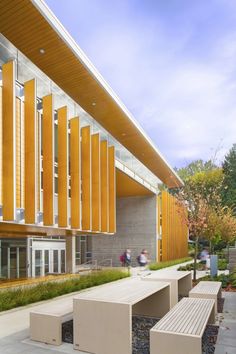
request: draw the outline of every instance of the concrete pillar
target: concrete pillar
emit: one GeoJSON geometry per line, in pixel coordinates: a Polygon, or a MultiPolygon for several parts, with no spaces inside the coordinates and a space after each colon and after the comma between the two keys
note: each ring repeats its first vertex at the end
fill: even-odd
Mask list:
{"type": "Polygon", "coordinates": [[[75,273],[76,269],[75,259],[76,253],[76,240],[74,235],[66,235],[66,273],[75,273]]]}

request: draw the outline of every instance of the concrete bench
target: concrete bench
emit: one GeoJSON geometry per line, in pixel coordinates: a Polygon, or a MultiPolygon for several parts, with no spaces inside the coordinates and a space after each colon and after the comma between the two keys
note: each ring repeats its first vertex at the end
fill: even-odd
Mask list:
{"type": "Polygon", "coordinates": [[[52,302],[43,306],[40,306],[38,310],[35,310],[30,313],[30,336],[31,340],[33,340],[49,344],[58,345],[62,345],[62,323],[73,319],[73,302],[72,297],[68,298],[61,299],[58,301],[52,302]]]}
{"type": "Polygon", "coordinates": [[[221,286],[222,286],[221,282],[207,281],[200,281],[189,293],[189,297],[194,298],[199,298],[214,299],[215,303],[215,313],[217,314],[218,298],[221,298],[221,286]]]}
{"type": "Polygon", "coordinates": [[[128,354],[132,354],[132,315],[143,315],[157,317],[159,318],[165,315],[170,309],[170,287],[169,283],[163,282],[144,282],[137,278],[132,278],[104,285],[101,287],[92,289],[77,295],[74,299],[73,315],[74,321],[74,349],[96,354],[118,354],[123,353],[128,354]]]}
{"type": "Polygon", "coordinates": [[[166,281],[170,283],[171,287],[171,308],[175,305],[177,304],[179,295],[182,296],[188,296],[189,292],[192,288],[192,273],[189,271],[173,271],[167,270],[163,271],[162,270],[158,271],[153,271],[150,275],[144,276],[143,275],[142,280],[151,281],[166,281]]]}
{"type": "Polygon", "coordinates": [[[210,299],[190,298],[183,298],[180,302],[171,309],[150,331],[150,354],[202,354],[202,338],[206,325],[209,323],[213,324],[215,321],[214,304],[214,300],[210,299]]]}

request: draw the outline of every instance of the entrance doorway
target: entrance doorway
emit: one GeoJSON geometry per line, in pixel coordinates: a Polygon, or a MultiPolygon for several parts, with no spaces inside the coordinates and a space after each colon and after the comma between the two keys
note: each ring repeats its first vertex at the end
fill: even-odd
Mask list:
{"type": "Polygon", "coordinates": [[[0,278],[7,279],[25,278],[27,275],[27,255],[26,240],[1,239],[0,242],[0,278]]]}
{"type": "Polygon", "coordinates": [[[57,239],[59,240],[51,239],[32,239],[32,252],[31,271],[32,277],[37,277],[44,276],[50,274],[54,274],[65,273],[65,240],[57,239]]]}

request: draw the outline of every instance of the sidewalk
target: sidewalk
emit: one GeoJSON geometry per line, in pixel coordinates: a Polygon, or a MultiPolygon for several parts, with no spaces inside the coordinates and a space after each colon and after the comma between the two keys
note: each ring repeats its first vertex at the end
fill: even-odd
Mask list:
{"type": "MultiPolygon", "coordinates": [[[[180,266],[185,266],[188,264],[193,263],[193,260],[191,260],[189,261],[175,265],[157,270],[156,271],[172,271],[176,270],[177,271],[180,266]]],[[[139,276],[142,274],[148,273],[155,272],[155,271],[151,271],[148,269],[144,270],[140,270],[140,267],[135,267],[130,269],[131,275],[132,276],[139,276]]],[[[210,271],[201,271],[197,270],[196,275],[197,279],[199,279],[204,277],[208,275],[210,275],[210,271]]],[[[218,271],[218,275],[223,274],[227,274],[230,272],[227,270],[223,271],[218,271]]],[[[192,272],[192,280],[193,278],[193,270],[192,272]]]]}
{"type": "Polygon", "coordinates": [[[220,319],[220,326],[216,345],[214,354],[236,354],[236,293],[230,292],[223,292],[225,300],[224,304],[224,308],[222,316],[220,319]]]}

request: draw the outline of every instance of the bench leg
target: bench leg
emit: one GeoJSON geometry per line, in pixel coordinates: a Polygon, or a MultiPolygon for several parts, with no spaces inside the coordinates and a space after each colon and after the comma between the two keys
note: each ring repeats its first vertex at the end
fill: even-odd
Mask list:
{"type": "Polygon", "coordinates": [[[200,337],[192,337],[188,335],[182,335],[166,333],[150,330],[150,354],[202,354],[202,341],[200,337]]]}

